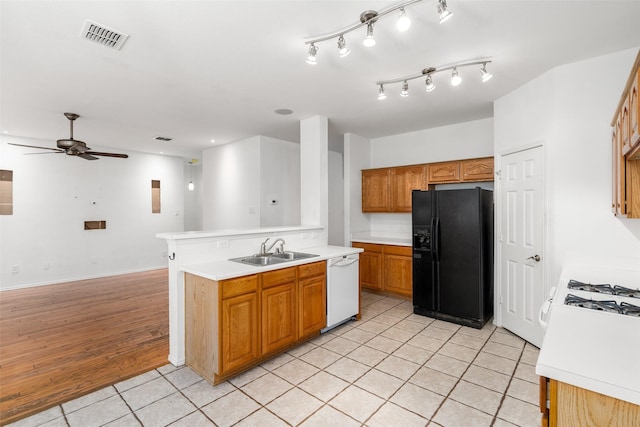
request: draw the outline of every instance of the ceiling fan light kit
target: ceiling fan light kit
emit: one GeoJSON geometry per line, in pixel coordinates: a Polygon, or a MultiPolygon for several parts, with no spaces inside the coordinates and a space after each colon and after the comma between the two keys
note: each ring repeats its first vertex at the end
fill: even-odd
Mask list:
{"type": "MultiPolygon", "coordinates": [[[[362,12],[357,23],[333,32],[322,35],[307,37],[304,43],[310,45],[306,63],[314,65],[318,63],[317,54],[319,49],[317,43],[337,38],[338,54],[340,58],[348,55],[350,51],[344,35],[366,25],[366,36],[363,41],[364,47],[373,47],[376,43],[373,31],[374,25],[380,18],[398,10],[397,27],[398,31],[407,31],[410,27],[411,21],[405,10],[406,7],[423,0],[407,0],[379,11],[369,10],[362,12]]],[[[378,87],[378,100],[383,100],[387,98],[383,85],[402,82],[401,97],[409,97],[408,81],[413,79],[426,77],[425,86],[426,92],[432,92],[436,87],[433,81],[432,74],[452,69],[451,82],[452,86],[458,86],[463,81],[457,69],[474,65],[481,65],[481,77],[483,84],[494,76],[486,70],[486,64],[493,62],[488,57],[480,60],[458,62],[445,66],[425,68],[419,74],[375,82],[378,87]]],[[[448,8],[446,0],[437,0],[437,11],[439,18],[439,23],[443,23],[451,18],[453,14],[448,8]]]]}
{"type": "Polygon", "coordinates": [[[64,113],[65,117],[70,121],[70,137],[68,138],[57,140],[57,148],[46,147],[9,143],[11,145],[32,148],[43,149],[52,151],[37,153],[24,153],[27,154],[45,154],[64,153],[68,155],[80,157],[86,160],[98,160],[98,156],[121,158],[128,158],[128,155],[124,154],[92,151],[84,142],[73,138],[73,122],[80,117],[78,114],[72,113],[64,113]]]}

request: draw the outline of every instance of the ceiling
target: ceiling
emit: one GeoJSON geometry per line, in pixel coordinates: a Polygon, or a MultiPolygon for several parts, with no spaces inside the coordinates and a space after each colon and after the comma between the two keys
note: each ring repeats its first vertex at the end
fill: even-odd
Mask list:
{"type": "Polygon", "coordinates": [[[318,65],[306,64],[306,37],[333,32],[356,22],[365,9],[379,10],[399,2],[363,1],[186,1],[45,1],[1,0],[0,129],[12,135],[52,141],[68,137],[69,127],[63,112],[74,112],[82,116],[75,123],[75,138],[96,146],[120,151],[157,153],[196,158],[210,146],[259,135],[299,142],[299,121],[317,115],[329,117],[332,131],[374,138],[493,116],[493,101],[556,66],[640,45],[640,1],[598,1],[448,0],[454,17],[439,25],[435,0],[423,0],[406,8],[413,26],[402,34],[395,29],[395,13],[381,18],[374,27],[377,44],[373,49],[362,46],[365,27],[345,35],[352,53],[343,59],[337,56],[336,39],[319,43],[318,65]],[[490,56],[493,62],[486,67],[495,77],[481,84],[479,66],[460,69],[463,84],[452,88],[445,73],[435,74],[436,91],[426,94],[423,79],[410,81],[410,97],[399,97],[400,84],[386,86],[388,98],[378,102],[375,82],[417,73],[424,68],[490,56]],[[130,35],[121,50],[111,49],[79,37],[87,19],[130,35]],[[274,109],[293,109],[291,115],[275,115],[274,109]],[[158,135],[174,138],[170,143],[153,140],[158,135]]]}

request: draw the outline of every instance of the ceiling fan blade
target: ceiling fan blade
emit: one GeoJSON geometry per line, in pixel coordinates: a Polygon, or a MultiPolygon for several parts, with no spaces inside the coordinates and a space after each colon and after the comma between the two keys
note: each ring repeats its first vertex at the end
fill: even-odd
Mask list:
{"type": "Polygon", "coordinates": [[[25,147],[31,148],[42,149],[51,150],[61,152],[63,152],[64,151],[57,148],[44,147],[28,145],[12,143],[7,143],[10,145],[25,147]]]}
{"type": "Polygon", "coordinates": [[[114,157],[117,158],[126,158],[130,157],[126,154],[112,153],[101,152],[89,151],[85,151],[84,155],[85,154],[88,154],[96,156],[114,157]]]}
{"type": "Polygon", "coordinates": [[[77,154],[77,157],[80,157],[87,160],[98,160],[98,157],[95,157],[89,154],[85,153],[80,153],[82,154],[77,154]]]}
{"type": "Polygon", "coordinates": [[[48,154],[62,154],[66,152],[63,150],[58,150],[60,151],[52,152],[40,152],[28,153],[24,153],[24,155],[31,155],[48,154]]]}

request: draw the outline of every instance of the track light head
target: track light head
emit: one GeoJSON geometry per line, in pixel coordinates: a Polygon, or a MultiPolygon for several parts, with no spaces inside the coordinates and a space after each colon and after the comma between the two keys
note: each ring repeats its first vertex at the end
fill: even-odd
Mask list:
{"type": "Polygon", "coordinates": [[[486,71],[486,63],[483,63],[481,70],[482,80],[483,83],[489,81],[493,76],[492,74],[486,71]]]}
{"type": "Polygon", "coordinates": [[[398,31],[402,32],[406,31],[410,28],[411,24],[411,20],[410,19],[407,15],[404,9],[405,8],[400,8],[400,13],[397,20],[397,27],[398,31]]]}
{"type": "Polygon", "coordinates": [[[435,85],[432,80],[432,76],[430,75],[428,75],[425,82],[425,86],[426,92],[430,92],[434,90],[435,90],[435,85]]]}
{"type": "Polygon", "coordinates": [[[373,47],[376,43],[375,39],[373,35],[373,24],[374,23],[370,22],[367,25],[367,33],[366,37],[363,41],[363,45],[366,47],[373,47]]]}
{"type": "Polygon", "coordinates": [[[400,93],[401,96],[404,97],[408,97],[409,93],[408,81],[407,83],[406,79],[403,83],[401,92],[400,93]]]}
{"type": "Polygon", "coordinates": [[[381,85],[380,83],[379,88],[378,100],[384,100],[387,98],[385,92],[384,93],[384,88],[382,84],[381,85]]]}
{"type": "Polygon", "coordinates": [[[452,72],[451,85],[453,86],[457,86],[461,84],[462,78],[460,77],[458,73],[457,68],[454,68],[452,72]]]}
{"type": "Polygon", "coordinates": [[[349,49],[343,36],[344,35],[340,35],[340,36],[337,43],[338,44],[339,54],[340,57],[344,57],[348,55],[350,53],[350,49],[349,49]]]}
{"type": "Polygon", "coordinates": [[[313,43],[312,42],[309,48],[308,55],[306,62],[309,64],[313,65],[317,64],[317,60],[316,55],[319,48],[313,43]]]}
{"type": "Polygon", "coordinates": [[[447,10],[447,7],[446,0],[438,0],[438,4],[437,9],[439,16],[439,23],[442,23],[452,17],[453,13],[447,10]]]}

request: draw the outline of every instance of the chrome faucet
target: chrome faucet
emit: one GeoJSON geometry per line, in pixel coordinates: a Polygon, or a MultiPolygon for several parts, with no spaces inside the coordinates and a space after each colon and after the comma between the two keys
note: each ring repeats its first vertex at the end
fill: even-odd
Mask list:
{"type": "Polygon", "coordinates": [[[275,249],[275,253],[283,253],[284,251],[284,247],[285,241],[281,238],[276,239],[273,243],[272,242],[268,248],[267,249],[266,245],[269,240],[269,238],[268,238],[263,242],[261,244],[260,255],[265,255],[269,254],[269,252],[276,244],[280,243],[280,247],[275,249]]]}

